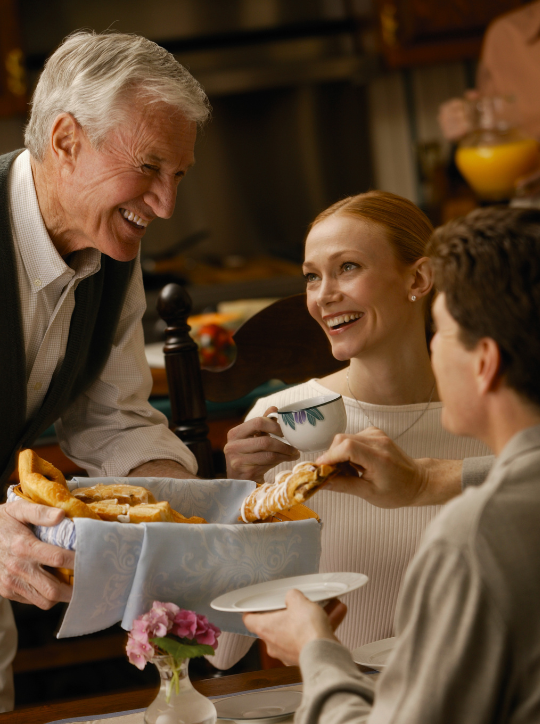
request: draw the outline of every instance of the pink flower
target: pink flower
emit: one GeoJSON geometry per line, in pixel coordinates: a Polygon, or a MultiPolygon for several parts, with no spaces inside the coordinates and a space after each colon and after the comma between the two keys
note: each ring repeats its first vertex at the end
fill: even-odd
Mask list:
{"type": "Polygon", "coordinates": [[[159,647],[151,643],[151,639],[175,636],[185,643],[194,639],[200,644],[206,644],[217,648],[217,639],[221,632],[219,628],[208,622],[207,618],[192,611],[181,609],[175,604],[155,601],[148,612],[136,618],[133,622],[132,629],[129,633],[126,649],[129,661],[141,670],[160,651],[159,647]]]}
{"type": "Polygon", "coordinates": [[[148,622],[144,618],[138,617],[134,622],[129,636],[135,640],[144,643],[149,644],[148,626],[148,622]]]}
{"type": "Polygon", "coordinates": [[[163,603],[155,601],[150,611],[138,618],[146,625],[146,629],[149,638],[161,637],[165,637],[172,627],[175,615],[180,611],[179,607],[172,603],[163,603]]]}
{"type": "Polygon", "coordinates": [[[194,638],[197,626],[197,615],[195,612],[188,610],[180,609],[175,616],[173,626],[171,632],[180,638],[187,638],[191,640],[194,638]]]}
{"type": "Polygon", "coordinates": [[[151,644],[138,641],[129,636],[126,648],[129,661],[142,671],[145,667],[147,662],[153,658],[155,652],[154,648],[151,644]]]}
{"type": "Polygon", "coordinates": [[[209,622],[207,618],[203,615],[197,615],[197,627],[195,633],[195,637],[198,644],[206,644],[217,648],[217,639],[221,632],[219,628],[209,622]]]}

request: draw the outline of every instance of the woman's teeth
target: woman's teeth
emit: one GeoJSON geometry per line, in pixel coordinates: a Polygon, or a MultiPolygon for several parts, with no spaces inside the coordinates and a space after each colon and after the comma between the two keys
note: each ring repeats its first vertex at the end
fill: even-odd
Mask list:
{"type": "Polygon", "coordinates": [[[120,209],[122,216],[127,220],[132,222],[138,226],[146,228],[149,222],[144,220],[140,217],[132,212],[125,209],[120,209]]]}
{"type": "Polygon", "coordinates": [[[331,319],[327,319],[326,324],[331,330],[341,325],[346,324],[360,318],[364,315],[361,313],[351,313],[348,314],[337,316],[331,319]]]}

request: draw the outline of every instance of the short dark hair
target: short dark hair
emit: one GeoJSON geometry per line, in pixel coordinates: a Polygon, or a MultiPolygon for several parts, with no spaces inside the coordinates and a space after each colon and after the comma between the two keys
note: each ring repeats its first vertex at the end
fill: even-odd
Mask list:
{"type": "Polygon", "coordinates": [[[427,252],[433,263],[436,288],[445,295],[447,309],[460,326],[460,338],[466,348],[471,349],[485,336],[497,342],[502,359],[500,372],[508,386],[540,407],[540,210],[499,207],[490,207],[474,211],[467,216],[450,222],[435,231],[429,243],[427,252]]]}

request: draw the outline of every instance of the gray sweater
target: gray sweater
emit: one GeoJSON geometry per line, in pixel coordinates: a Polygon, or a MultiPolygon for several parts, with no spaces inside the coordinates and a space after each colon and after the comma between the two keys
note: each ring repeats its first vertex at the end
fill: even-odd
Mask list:
{"type": "Polygon", "coordinates": [[[448,504],[427,530],[421,546],[406,575],[396,616],[397,644],[374,692],[370,678],[359,674],[347,650],[333,641],[316,640],[303,649],[300,662],[304,681],[304,702],[296,717],[297,724],[362,722],[384,724],[538,724],[540,715],[540,425],[520,432],[506,445],[483,486],[468,488],[461,497],[448,504]]]}

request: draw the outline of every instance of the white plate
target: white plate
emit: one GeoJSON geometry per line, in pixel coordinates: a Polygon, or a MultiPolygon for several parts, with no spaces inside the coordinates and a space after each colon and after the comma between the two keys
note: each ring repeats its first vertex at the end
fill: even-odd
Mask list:
{"type": "Polygon", "coordinates": [[[298,589],[311,601],[320,602],[343,595],[359,588],[367,583],[368,578],[365,574],[350,572],[340,572],[336,573],[326,573],[312,574],[275,580],[253,585],[226,593],[211,601],[211,607],[216,610],[235,613],[271,611],[285,608],[285,597],[287,592],[292,589],[298,589]]]}
{"type": "Polygon", "coordinates": [[[386,639],[377,641],[367,644],[352,651],[352,656],[355,663],[371,667],[377,670],[382,670],[386,665],[387,660],[394,648],[396,640],[396,636],[386,639]]]}
{"type": "Polygon", "coordinates": [[[245,720],[271,719],[275,720],[287,717],[294,713],[299,706],[302,698],[302,693],[298,691],[290,691],[276,690],[250,693],[237,695],[215,702],[218,718],[222,719],[245,720]]]}

